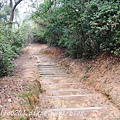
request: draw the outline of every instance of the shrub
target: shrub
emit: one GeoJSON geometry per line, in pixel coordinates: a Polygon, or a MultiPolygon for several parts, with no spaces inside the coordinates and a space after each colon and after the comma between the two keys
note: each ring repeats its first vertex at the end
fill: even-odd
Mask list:
{"type": "Polygon", "coordinates": [[[120,29],[118,29],[117,31],[116,29],[114,36],[113,37],[113,41],[111,45],[111,53],[114,53],[116,55],[120,55],[120,29]]]}
{"type": "Polygon", "coordinates": [[[33,42],[37,43],[35,42],[43,44],[47,43],[44,37],[44,35],[40,35],[42,34],[36,32],[35,34],[33,31],[33,42]]]}
{"type": "Polygon", "coordinates": [[[14,64],[11,62],[13,61],[15,57],[17,57],[20,51],[20,47],[22,47],[23,40],[22,39],[20,34],[12,31],[11,30],[10,28],[3,24],[0,27],[0,77],[7,75],[12,75],[13,73],[14,64]]]}
{"type": "Polygon", "coordinates": [[[53,4],[51,4],[51,6],[47,7],[49,1],[45,0],[47,1],[41,5],[38,9],[34,14],[33,20],[40,24],[41,22],[43,26],[43,19],[45,22],[44,21],[45,28],[45,32],[44,36],[49,45],[62,47],[67,49],[65,50],[67,50],[66,54],[72,57],[76,57],[79,58],[83,57],[87,58],[91,58],[95,57],[104,51],[109,51],[119,56],[120,52],[120,47],[119,49],[120,43],[120,39],[119,38],[120,34],[119,30],[120,26],[120,7],[119,0],[117,1],[111,0],[108,2],[107,0],[103,1],[99,0],[82,1],[78,0],[72,1],[74,0],[59,0],[53,4]],[[45,7],[46,2],[47,4],[45,7]]]}

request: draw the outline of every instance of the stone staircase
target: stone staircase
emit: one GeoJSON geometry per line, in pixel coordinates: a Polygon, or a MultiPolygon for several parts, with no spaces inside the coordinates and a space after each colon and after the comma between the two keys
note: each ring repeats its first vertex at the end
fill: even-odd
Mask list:
{"type": "Polygon", "coordinates": [[[49,62],[44,61],[38,64],[38,68],[40,73],[40,81],[42,85],[46,90],[46,93],[44,97],[45,101],[51,105],[47,107],[43,110],[43,111],[47,120],[97,120],[97,111],[103,110],[102,109],[102,107],[98,104],[96,99],[94,97],[94,93],[92,93],[84,88],[78,81],[78,80],[79,79],[74,76],[67,73],[65,69],[62,68],[57,64],[49,62]]]}

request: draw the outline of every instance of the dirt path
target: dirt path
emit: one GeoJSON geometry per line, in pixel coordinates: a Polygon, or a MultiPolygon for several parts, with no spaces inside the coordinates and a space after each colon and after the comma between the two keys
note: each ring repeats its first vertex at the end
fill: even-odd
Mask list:
{"type": "Polygon", "coordinates": [[[6,77],[1,79],[0,84],[0,102],[1,120],[38,120],[94,120],[120,120],[120,112],[106,97],[101,94],[97,92],[92,88],[86,86],[79,82],[79,77],[74,74],[70,74],[68,70],[67,70],[61,66],[54,60],[52,55],[48,54],[44,54],[47,49],[47,45],[42,45],[32,44],[22,50],[22,55],[14,62],[16,63],[15,74],[13,77],[6,77]],[[37,83],[36,85],[35,80],[37,83]]]}

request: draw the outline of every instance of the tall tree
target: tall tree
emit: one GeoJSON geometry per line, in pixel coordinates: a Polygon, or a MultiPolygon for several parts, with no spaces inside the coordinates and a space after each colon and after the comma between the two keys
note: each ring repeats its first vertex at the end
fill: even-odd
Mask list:
{"type": "MultiPolygon", "coordinates": [[[[21,4],[19,3],[23,1],[21,0],[17,0],[19,1],[15,2],[15,4],[12,8],[10,15],[10,20],[9,21],[11,25],[12,25],[14,17],[14,12],[16,8],[18,5],[19,4],[21,4]]],[[[12,0],[10,0],[10,6],[12,6],[12,0]]]]}

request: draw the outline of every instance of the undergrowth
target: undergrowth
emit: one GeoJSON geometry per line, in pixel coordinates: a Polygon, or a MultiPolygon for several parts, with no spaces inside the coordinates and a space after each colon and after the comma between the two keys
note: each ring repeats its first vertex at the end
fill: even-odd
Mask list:
{"type": "Polygon", "coordinates": [[[17,56],[18,58],[20,51],[21,46],[22,48],[23,40],[23,36],[21,35],[19,30],[12,31],[11,28],[10,29],[7,25],[3,24],[0,24],[0,77],[8,75],[12,75],[13,74],[13,70],[14,66],[13,61],[17,56]]]}

